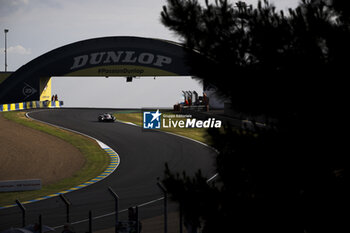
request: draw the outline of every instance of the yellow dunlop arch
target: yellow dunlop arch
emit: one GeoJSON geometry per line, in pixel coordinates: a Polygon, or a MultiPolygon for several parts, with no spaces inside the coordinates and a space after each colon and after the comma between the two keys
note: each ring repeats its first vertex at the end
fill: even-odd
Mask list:
{"type": "Polygon", "coordinates": [[[46,77],[48,78],[40,78],[40,101],[50,101],[51,99],[51,77],[46,77]]]}

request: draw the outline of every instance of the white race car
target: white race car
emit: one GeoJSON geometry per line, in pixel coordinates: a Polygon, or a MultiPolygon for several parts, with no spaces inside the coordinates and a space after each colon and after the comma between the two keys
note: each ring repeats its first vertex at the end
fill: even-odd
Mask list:
{"type": "Polygon", "coordinates": [[[108,113],[104,113],[104,114],[98,116],[98,121],[101,122],[114,122],[116,119],[113,115],[108,113]]]}

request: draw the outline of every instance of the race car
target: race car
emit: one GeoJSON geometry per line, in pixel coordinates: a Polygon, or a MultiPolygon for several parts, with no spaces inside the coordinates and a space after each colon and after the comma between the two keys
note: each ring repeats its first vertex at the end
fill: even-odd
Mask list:
{"type": "Polygon", "coordinates": [[[114,122],[116,119],[113,115],[108,113],[104,113],[104,114],[98,116],[98,121],[101,122],[114,122]]]}

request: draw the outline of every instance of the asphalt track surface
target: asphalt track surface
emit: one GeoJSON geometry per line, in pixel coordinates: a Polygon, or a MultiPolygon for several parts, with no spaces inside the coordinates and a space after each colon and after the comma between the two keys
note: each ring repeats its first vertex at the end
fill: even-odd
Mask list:
{"type": "MultiPolygon", "coordinates": [[[[108,145],[120,155],[120,164],[116,171],[107,178],[99,182],[82,189],[65,194],[72,204],[70,208],[70,221],[73,225],[76,232],[88,232],[88,226],[87,218],[91,209],[93,217],[99,217],[93,221],[93,229],[97,230],[114,227],[114,199],[107,189],[110,185],[119,196],[119,204],[120,220],[127,220],[127,207],[139,205],[139,215],[141,219],[162,215],[162,201],[155,201],[163,196],[157,184],[157,177],[163,178],[165,165],[163,164],[168,163],[171,170],[179,172],[186,171],[187,174],[192,175],[199,169],[208,178],[214,175],[214,160],[215,152],[210,148],[194,141],[162,132],[154,131],[145,131],[138,127],[118,122],[110,123],[101,123],[97,121],[97,116],[102,113],[116,111],[111,109],[50,109],[31,112],[29,116],[36,119],[84,133],[97,139],[108,145]],[[142,205],[150,202],[150,204],[142,205]]],[[[27,215],[26,224],[38,222],[40,213],[44,225],[55,226],[62,226],[66,221],[66,208],[59,196],[49,199],[25,205],[27,215]]],[[[0,210],[0,231],[12,227],[20,227],[22,223],[22,215],[18,206],[0,210]]],[[[175,203],[169,204],[169,212],[178,209],[175,203]]]]}

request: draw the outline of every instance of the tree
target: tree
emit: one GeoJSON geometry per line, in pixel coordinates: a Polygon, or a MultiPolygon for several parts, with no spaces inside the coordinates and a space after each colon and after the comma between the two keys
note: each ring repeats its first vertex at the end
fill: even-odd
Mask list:
{"type": "Polygon", "coordinates": [[[202,224],[203,232],[218,232],[228,229],[238,232],[342,232],[348,230],[343,212],[350,207],[348,199],[349,193],[346,189],[348,167],[344,156],[348,150],[343,132],[348,132],[345,123],[338,118],[345,117],[348,96],[344,78],[350,59],[345,59],[350,51],[349,7],[347,1],[329,0],[302,1],[296,9],[289,9],[289,13],[279,12],[267,1],[259,2],[256,8],[247,5],[243,2],[232,3],[226,0],[217,0],[213,4],[206,0],[204,6],[195,0],[168,0],[161,14],[162,23],[180,37],[184,46],[197,51],[204,59],[189,57],[188,61],[195,75],[217,86],[221,94],[231,99],[234,110],[253,115],[264,115],[268,119],[274,119],[274,126],[248,133],[226,127],[224,134],[211,129],[213,144],[220,152],[217,158],[217,169],[219,178],[216,184],[207,184],[199,174],[193,178],[173,174],[167,168],[164,182],[173,195],[174,199],[195,207],[186,207],[185,214],[195,226],[202,224]],[[193,196],[193,190],[202,195],[198,200],[193,196]]]}

